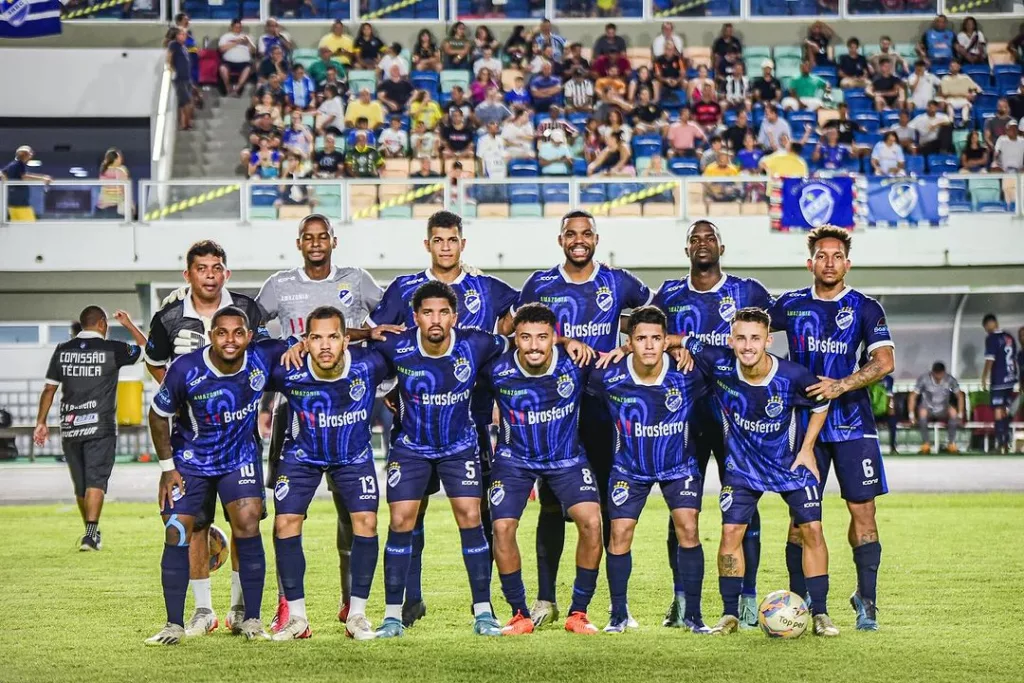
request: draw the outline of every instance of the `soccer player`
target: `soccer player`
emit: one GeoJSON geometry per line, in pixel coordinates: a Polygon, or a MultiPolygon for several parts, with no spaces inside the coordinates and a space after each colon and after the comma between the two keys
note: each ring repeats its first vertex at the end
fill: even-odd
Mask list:
{"type": "Polygon", "coordinates": [[[576,573],[572,603],[564,628],[572,633],[593,634],[598,632],[586,613],[596,588],[602,548],[600,503],[597,484],[579,442],[579,407],[588,372],[578,367],[562,347],[556,346],[555,314],[543,304],[533,303],[519,307],[513,319],[515,349],[501,356],[486,369],[485,379],[495,390],[500,418],[499,441],[496,451],[488,497],[494,522],[494,554],[504,595],[514,614],[502,631],[506,635],[524,635],[534,631],[521,572],[521,558],[516,538],[519,522],[536,480],[544,480],[577,526],[576,573]]]}
{"type": "MultiPolygon", "coordinates": [[[[877,630],[876,589],[881,552],[875,513],[875,499],[888,491],[870,398],[866,388],[894,371],[894,346],[882,307],[873,299],[846,285],[845,278],[850,268],[850,232],[828,225],[813,229],[806,238],[810,255],[806,266],[813,274],[813,286],[781,295],[771,310],[773,328],[786,330],[791,360],[810,370],[820,381],[810,388],[809,397],[833,403],[817,445],[822,491],[830,468],[834,465],[842,494],[851,516],[848,533],[857,573],[857,588],[850,600],[857,614],[857,630],[877,630]],[[858,359],[863,346],[869,361],[858,368],[858,359]]],[[[802,573],[800,534],[793,527],[786,549],[791,591],[804,596],[808,591],[802,573]]]]}
{"type": "MultiPolygon", "coordinates": [[[[208,345],[211,317],[225,306],[236,306],[245,313],[257,340],[268,337],[264,324],[266,314],[254,300],[242,294],[229,292],[224,286],[230,274],[224,249],[211,239],[192,244],[186,254],[186,268],[184,275],[187,285],[171,294],[151,321],[144,357],[150,372],[157,381],[162,381],[169,366],[179,357],[208,345]]],[[[209,528],[216,516],[216,495],[211,491],[193,526],[190,551],[190,583],[195,601],[195,611],[187,625],[186,636],[198,636],[211,632],[219,626],[212,602],[209,563],[209,528]]],[[[231,607],[226,621],[229,628],[236,629],[244,610],[242,589],[236,553],[232,548],[231,607]]],[[[262,460],[257,458],[257,465],[262,470],[262,460]]]]}
{"type": "Polygon", "coordinates": [[[704,555],[698,531],[698,521],[703,489],[703,477],[696,458],[695,445],[688,433],[692,411],[708,388],[700,373],[682,373],[668,354],[667,320],[664,313],[653,305],[632,310],[626,328],[632,353],[591,375],[590,384],[606,402],[617,430],[615,459],[609,487],[610,497],[611,536],[606,561],[612,604],[611,619],[604,632],[622,633],[628,624],[627,589],[632,567],[631,546],[637,522],[653,485],[657,483],[669,508],[677,538],[673,579],[683,594],[679,599],[680,621],[695,633],[708,633],[701,616],[701,593],[704,571],[704,555]]]}
{"type": "Polygon", "coordinates": [[[726,635],[739,630],[739,601],[744,575],[742,544],[745,529],[761,496],[767,491],[781,493],[789,508],[803,545],[802,559],[807,590],[810,594],[814,633],[823,637],[840,635],[827,614],[828,553],[821,525],[820,482],[814,444],[825,422],[829,403],[808,397],[807,390],[819,380],[802,365],[776,357],[765,350],[772,343],[769,313],[758,308],[738,309],[731,324],[729,347],[707,346],[692,336],[685,339],[685,346],[711,386],[724,421],[727,467],[719,500],[723,526],[718,556],[719,586],[723,601],[723,616],[711,632],[716,635],[726,635]]]}
{"type": "MultiPolygon", "coordinates": [[[[60,409],[61,444],[72,478],[76,500],[85,528],[79,547],[81,551],[96,551],[102,548],[99,521],[110,474],[114,463],[116,446],[116,390],[120,368],[138,362],[142,355],[141,346],[107,339],[108,321],[105,311],[97,306],[87,306],[79,316],[80,331],[72,339],[57,346],[51,358],[39,404],[33,438],[39,447],[45,444],[49,435],[46,420],[58,387],[63,388],[60,409]]],[[[133,333],[137,341],[145,342],[145,336],[135,327],[126,311],[117,310],[114,318],[133,333]]]]}
{"type": "MultiPolygon", "coordinates": [[[[721,259],[726,250],[719,229],[712,221],[698,220],[688,228],[686,254],[690,261],[689,274],[681,279],[665,280],[652,302],[666,314],[669,334],[682,336],[692,335],[707,345],[724,346],[730,332],[730,325],[737,310],[748,307],[769,308],[774,301],[762,284],[755,279],[728,275],[721,270],[721,259]]],[[[720,414],[714,405],[713,396],[709,393],[699,400],[690,414],[689,433],[695,444],[700,477],[704,482],[710,457],[714,454],[720,481],[725,477],[725,455],[720,414]]],[[[756,580],[760,559],[760,517],[756,507],[743,540],[745,574],[740,603],[740,628],[758,628],[757,593],[756,580]]],[[[684,586],[677,582],[674,588],[675,596],[663,622],[665,627],[686,627],[683,610],[684,586]]],[[[669,562],[674,577],[680,577],[676,563],[679,549],[673,517],[670,517],[667,543],[669,562]]]]}
{"type": "MultiPolygon", "coordinates": [[[[456,294],[458,301],[456,328],[476,328],[486,331],[496,331],[520,294],[500,279],[477,272],[469,272],[461,260],[466,246],[461,218],[452,212],[438,211],[428,218],[425,245],[432,265],[426,270],[397,277],[388,287],[378,305],[371,313],[367,322],[368,326],[403,325],[409,329],[415,326],[415,317],[411,302],[417,289],[428,281],[439,281],[448,284],[456,294]]],[[[427,614],[421,588],[422,558],[424,543],[423,519],[429,498],[425,497],[413,533],[413,552],[403,610],[403,624],[408,627],[427,614]]],[[[474,390],[471,402],[471,411],[481,457],[483,487],[487,488],[492,458],[489,428],[492,422],[494,398],[488,390],[481,387],[474,390]]],[[[481,517],[488,543],[492,545],[490,516],[486,501],[482,501],[481,517]]],[[[427,489],[428,496],[437,491],[439,485],[435,479],[427,489]]]]}
{"type": "Polygon", "coordinates": [[[350,345],[344,315],[334,306],[321,306],[314,309],[302,324],[307,354],[306,366],[294,371],[279,365],[272,368],[268,388],[280,392],[287,400],[293,420],[284,437],[281,460],[274,482],[275,515],[274,542],[278,569],[287,602],[289,618],[272,637],[276,641],[307,638],[311,635],[305,604],[303,581],[306,563],[302,545],[302,527],[308,508],[324,474],[333,482],[333,494],[340,499],[352,527],[351,554],[352,591],[345,632],[359,641],[376,637],[365,612],[378,555],[377,520],[378,490],[371,443],[371,416],[377,388],[388,374],[384,359],[374,351],[350,345]]]}
{"type": "Polygon", "coordinates": [[[148,645],[175,645],[185,636],[184,607],[190,571],[190,543],[196,520],[206,507],[211,492],[220,497],[228,512],[245,604],[242,621],[235,629],[248,640],[269,638],[259,619],[266,565],[259,525],[264,509],[256,425],[259,401],[272,369],[278,362],[271,354],[250,344],[253,337],[245,311],[228,305],[210,316],[210,347],[181,356],[168,369],[150,408],[149,422],[161,469],[158,497],[165,529],[165,543],[160,569],[168,621],[162,630],[144,642],[148,645]]]}
{"type": "Polygon", "coordinates": [[[993,409],[995,424],[996,447],[1001,454],[1009,454],[1011,445],[1010,414],[1010,407],[1013,401],[1013,390],[1018,376],[1017,361],[1017,345],[1012,335],[999,328],[997,317],[990,312],[983,317],[983,326],[986,332],[984,363],[981,381],[982,389],[990,389],[990,404],[993,409]]]}
{"type": "MultiPolygon", "coordinates": [[[[565,262],[553,268],[534,272],[525,283],[517,305],[539,302],[549,306],[557,317],[556,332],[561,336],[579,340],[599,352],[608,353],[617,346],[622,312],[650,303],[652,295],[648,287],[628,271],[595,262],[594,256],[599,240],[595,219],[588,211],[577,210],[567,213],[561,220],[558,242],[565,255],[565,262]]],[[[557,572],[564,544],[564,516],[560,505],[548,486],[541,484],[539,491],[541,506],[537,528],[538,594],[531,612],[535,627],[557,619],[559,614],[555,597],[557,572]]],[[[581,401],[581,442],[597,481],[602,503],[603,536],[606,546],[610,535],[610,524],[607,513],[608,484],[613,458],[615,428],[604,402],[585,393],[581,401]]]]}

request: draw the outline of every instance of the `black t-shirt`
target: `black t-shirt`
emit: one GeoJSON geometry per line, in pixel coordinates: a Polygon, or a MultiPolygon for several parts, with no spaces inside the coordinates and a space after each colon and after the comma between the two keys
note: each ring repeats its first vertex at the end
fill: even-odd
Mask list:
{"type": "Polygon", "coordinates": [[[809,40],[817,45],[817,49],[814,53],[815,65],[826,65],[829,63],[828,52],[829,39],[820,35],[815,37],[808,37],[809,40]]]}
{"type": "Polygon", "coordinates": [[[742,42],[735,36],[728,39],[720,36],[713,42],[712,50],[714,54],[723,57],[729,52],[730,48],[735,48],[736,51],[742,53],[742,42]]]}
{"type": "Polygon", "coordinates": [[[88,440],[116,434],[116,398],[119,368],[138,362],[142,355],[142,349],[136,345],[102,338],[98,333],[85,331],[74,338],[57,346],[52,356],[46,375],[46,384],[62,386],[60,413],[61,439],[66,440],[88,440]]]}
{"type": "Polygon", "coordinates": [[[652,103],[646,105],[637,105],[631,113],[638,121],[649,124],[657,122],[662,116],[663,112],[662,108],[656,104],[652,103]]]}
{"type": "Polygon", "coordinates": [[[376,60],[384,46],[383,42],[376,36],[366,39],[359,35],[354,41],[353,45],[362,59],[371,60],[376,60]]]}
{"type": "Polygon", "coordinates": [[[853,144],[854,140],[854,133],[864,129],[859,123],[850,119],[832,119],[824,124],[823,128],[826,130],[834,129],[838,130],[838,142],[847,145],[853,144]]]}
{"type": "Polygon", "coordinates": [[[449,148],[457,152],[461,152],[472,146],[474,139],[474,130],[468,125],[464,124],[460,129],[453,126],[441,126],[441,136],[447,143],[449,148]]]}
{"type": "Polygon", "coordinates": [[[378,92],[382,93],[388,100],[397,104],[402,108],[405,107],[413,92],[413,88],[410,82],[405,80],[394,81],[389,78],[381,83],[378,88],[378,92]]]}
{"type": "Polygon", "coordinates": [[[838,63],[839,71],[847,76],[854,77],[860,77],[864,75],[867,70],[867,62],[864,56],[859,54],[854,58],[847,53],[839,58],[838,63]]]}
{"type": "Polygon", "coordinates": [[[780,90],[781,86],[779,81],[773,77],[771,80],[767,80],[763,77],[758,77],[753,80],[750,86],[751,91],[757,94],[760,101],[767,102],[774,100],[780,95],[780,90]]]}
{"type": "Polygon", "coordinates": [[[753,133],[756,139],[756,133],[750,126],[740,127],[734,124],[726,130],[723,135],[723,140],[728,148],[734,151],[738,151],[743,148],[744,139],[747,133],[753,133]]]}
{"type": "Polygon", "coordinates": [[[882,76],[877,76],[872,82],[872,87],[876,94],[890,91],[902,86],[902,81],[898,78],[894,76],[890,76],[886,77],[882,76]]]}
{"type": "Polygon", "coordinates": [[[561,72],[570,76],[576,68],[582,68],[587,72],[591,70],[591,65],[589,61],[581,57],[577,59],[567,58],[560,66],[561,72]]]}
{"type": "Polygon", "coordinates": [[[322,175],[330,177],[335,176],[338,171],[344,169],[344,154],[336,149],[334,151],[328,152],[321,150],[315,154],[315,161],[318,175],[322,175]]]}
{"type": "MultiPolygon", "coordinates": [[[[274,74],[279,71],[269,56],[260,62],[258,74],[264,79],[268,79],[274,74]]],[[[286,76],[291,71],[291,67],[287,59],[284,59],[281,64],[283,70],[286,76]]]]}
{"type": "Polygon", "coordinates": [[[1024,95],[1019,94],[1008,97],[1008,101],[1010,109],[1011,116],[1019,121],[1024,117],[1024,95]]]}
{"type": "Polygon", "coordinates": [[[681,58],[677,55],[670,57],[664,54],[656,59],[656,69],[658,74],[662,77],[672,79],[677,79],[681,76],[682,64],[681,58]]]}
{"type": "Polygon", "coordinates": [[[981,159],[985,158],[987,154],[987,150],[982,147],[976,149],[972,149],[966,146],[963,151],[964,156],[969,160],[981,159]]]}

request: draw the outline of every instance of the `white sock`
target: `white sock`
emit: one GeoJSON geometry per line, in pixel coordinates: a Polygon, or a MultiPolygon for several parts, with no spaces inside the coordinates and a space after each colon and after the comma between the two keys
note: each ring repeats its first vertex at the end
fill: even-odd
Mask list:
{"type": "MultiPolygon", "coordinates": [[[[365,615],[365,612],[367,603],[367,599],[362,598],[352,597],[350,603],[350,607],[349,616],[360,615],[365,615]]],[[[401,616],[399,612],[399,619],[401,616]]]]}
{"type": "Polygon", "coordinates": [[[491,607],[489,603],[475,603],[473,606],[473,610],[474,616],[478,616],[482,614],[489,614],[491,611],[491,607]]]}
{"type": "Polygon", "coordinates": [[[240,581],[240,575],[238,571],[231,571],[231,606],[245,605],[240,581]]]}
{"type": "Polygon", "coordinates": [[[196,609],[207,609],[212,610],[211,580],[207,578],[205,579],[190,580],[190,585],[192,589],[194,597],[196,609]]]}
{"type": "Polygon", "coordinates": [[[289,612],[290,616],[295,617],[307,618],[305,601],[303,597],[302,599],[292,600],[286,601],[288,602],[289,612]]]}
{"type": "Polygon", "coordinates": [[[396,605],[385,605],[385,619],[392,618],[396,619],[401,621],[402,617],[402,607],[401,603],[396,605]]]}

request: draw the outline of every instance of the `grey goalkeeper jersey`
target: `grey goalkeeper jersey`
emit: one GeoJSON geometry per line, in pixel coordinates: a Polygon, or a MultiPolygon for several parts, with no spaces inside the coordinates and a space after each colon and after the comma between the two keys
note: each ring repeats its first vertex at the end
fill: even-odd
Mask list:
{"type": "Polygon", "coordinates": [[[299,336],[304,334],[306,317],[316,308],[322,306],[334,306],[342,311],[347,327],[359,328],[381,299],[383,291],[368,272],[361,268],[333,267],[325,280],[311,280],[306,274],[303,267],[293,269],[279,271],[268,278],[257,296],[257,302],[267,311],[269,319],[278,318],[284,336],[299,336]]]}

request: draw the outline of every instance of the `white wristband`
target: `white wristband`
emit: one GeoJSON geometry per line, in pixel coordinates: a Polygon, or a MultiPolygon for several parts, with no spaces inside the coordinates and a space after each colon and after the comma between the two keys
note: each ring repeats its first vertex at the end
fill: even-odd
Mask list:
{"type": "Polygon", "coordinates": [[[172,471],[176,469],[175,464],[173,458],[164,460],[163,459],[159,460],[159,464],[162,472],[167,472],[172,471]]]}

